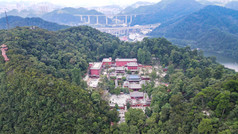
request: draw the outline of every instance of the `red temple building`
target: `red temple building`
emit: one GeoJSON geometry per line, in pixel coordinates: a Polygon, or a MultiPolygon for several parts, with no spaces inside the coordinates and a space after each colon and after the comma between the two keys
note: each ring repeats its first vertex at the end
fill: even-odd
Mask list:
{"type": "Polygon", "coordinates": [[[130,92],[130,95],[131,99],[143,99],[144,98],[144,94],[145,93],[136,91],[134,92],[130,92]]]}
{"type": "Polygon", "coordinates": [[[138,83],[142,80],[141,79],[139,75],[129,75],[125,78],[127,78],[127,82],[128,81],[131,83],[138,83]]]}
{"type": "Polygon", "coordinates": [[[91,77],[99,77],[101,72],[102,67],[102,63],[100,62],[96,62],[88,66],[92,66],[90,68],[91,77]]]}
{"type": "Polygon", "coordinates": [[[93,66],[94,62],[89,62],[89,69],[93,66]]]}
{"type": "Polygon", "coordinates": [[[3,44],[1,46],[2,56],[3,56],[5,61],[9,61],[9,59],[6,54],[6,52],[8,49],[7,45],[3,44]]]}
{"type": "Polygon", "coordinates": [[[116,73],[125,73],[125,69],[122,65],[122,67],[116,67],[116,73]]]}
{"type": "Polygon", "coordinates": [[[132,62],[137,63],[137,59],[136,58],[132,59],[120,59],[118,58],[114,61],[116,62],[116,66],[126,66],[128,62],[129,63],[132,62]]]}
{"type": "Polygon", "coordinates": [[[138,71],[138,64],[135,62],[129,62],[131,63],[127,63],[127,66],[128,70],[133,71],[138,71]]]}
{"type": "Polygon", "coordinates": [[[112,65],[112,58],[111,57],[109,58],[104,58],[102,61],[102,66],[104,66],[104,68],[107,64],[109,67],[112,65]]]}
{"type": "Polygon", "coordinates": [[[134,83],[129,85],[129,89],[132,91],[138,91],[143,88],[140,86],[142,85],[134,83]]]}

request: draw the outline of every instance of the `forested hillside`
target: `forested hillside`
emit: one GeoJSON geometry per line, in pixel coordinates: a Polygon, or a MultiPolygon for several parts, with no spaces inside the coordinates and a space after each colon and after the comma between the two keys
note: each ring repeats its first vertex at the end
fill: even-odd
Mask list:
{"type": "Polygon", "coordinates": [[[122,13],[127,14],[137,14],[137,15],[134,20],[133,19],[132,25],[143,25],[159,23],[163,23],[167,21],[175,19],[183,16],[188,15],[196,11],[197,11],[203,7],[204,6],[194,0],[163,0],[158,3],[153,5],[146,6],[142,6],[137,8],[133,10],[125,11],[122,13]]]}
{"type": "Polygon", "coordinates": [[[98,42],[93,47],[97,47],[103,43],[112,42],[113,38],[88,27],[82,27],[67,30],[60,32],[51,32],[41,29],[19,28],[13,29],[8,31],[4,30],[0,30],[0,44],[4,43],[8,45],[9,51],[6,53],[11,60],[5,64],[2,57],[0,57],[1,65],[0,114],[0,133],[83,133],[97,133],[104,132],[110,127],[110,123],[117,121],[117,113],[114,111],[110,111],[107,102],[101,99],[98,93],[86,91],[86,85],[81,79],[88,66],[88,61],[97,59],[93,55],[86,52],[91,52],[92,46],[84,46],[84,44],[93,43],[98,42]],[[81,50],[80,46],[83,46],[81,50]]]}
{"type": "Polygon", "coordinates": [[[183,48],[179,48],[173,45],[164,38],[145,39],[141,42],[132,43],[124,42],[120,42],[118,38],[98,31],[89,27],[74,27],[64,30],[55,32],[39,29],[21,28],[19,27],[8,31],[4,30],[0,30],[0,44],[7,44],[9,49],[7,53],[10,61],[5,63],[2,57],[0,57],[0,80],[1,84],[0,89],[0,133],[109,133],[190,133],[236,133],[238,128],[237,109],[238,95],[237,91],[238,83],[238,76],[232,71],[224,68],[223,66],[216,63],[214,58],[207,58],[203,57],[202,53],[196,50],[192,50],[188,47],[183,48]],[[88,62],[101,60],[106,57],[111,57],[114,59],[117,57],[130,58],[138,58],[139,63],[152,65],[157,64],[164,66],[168,66],[168,74],[163,78],[159,78],[164,82],[169,83],[169,87],[162,86],[156,87],[155,80],[142,89],[153,97],[151,107],[147,109],[145,115],[141,110],[131,109],[126,114],[126,122],[119,125],[115,124],[118,121],[116,109],[110,110],[107,102],[100,97],[101,91],[88,90],[82,79],[88,68],[88,62]],[[114,121],[114,126],[109,124],[114,121]]]}
{"type": "MultiPolygon", "coordinates": [[[[18,26],[20,27],[25,26],[34,26],[49,30],[50,31],[55,31],[63,29],[69,28],[69,26],[61,25],[59,25],[55,23],[44,21],[43,19],[39,18],[23,18],[16,16],[8,16],[9,29],[10,28],[14,28],[18,26]]],[[[2,17],[4,18],[0,18],[0,29],[6,29],[8,28],[6,20],[6,17],[2,17]]]]}
{"type": "Polygon", "coordinates": [[[173,39],[177,44],[188,45],[188,44],[194,48],[200,48],[225,54],[226,55],[234,57],[238,60],[238,11],[217,6],[208,6],[199,11],[185,17],[165,23],[160,26],[150,33],[150,35],[159,37],[163,36],[164,37],[173,39]]]}

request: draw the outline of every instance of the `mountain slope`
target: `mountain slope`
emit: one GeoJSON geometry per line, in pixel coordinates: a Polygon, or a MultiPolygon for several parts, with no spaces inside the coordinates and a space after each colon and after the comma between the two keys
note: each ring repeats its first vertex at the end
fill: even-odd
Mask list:
{"type": "MultiPolygon", "coordinates": [[[[102,13],[98,12],[95,10],[88,10],[84,8],[74,8],[66,7],[68,8],[58,9],[60,10],[55,10],[42,16],[43,19],[48,21],[55,22],[61,24],[75,25],[79,23],[86,22],[88,21],[88,17],[86,16],[85,16],[82,18],[79,16],[76,15],[103,15],[102,13]]],[[[96,18],[92,18],[91,16],[91,23],[95,23],[96,22],[96,18]]],[[[101,18],[99,21],[101,22],[101,18]]]]}
{"type": "Polygon", "coordinates": [[[117,122],[117,112],[110,109],[106,101],[101,99],[98,92],[87,91],[85,83],[82,80],[82,75],[86,73],[89,61],[96,57],[91,57],[90,42],[96,47],[102,43],[113,42],[113,37],[88,27],[81,27],[53,32],[41,29],[31,29],[27,27],[16,27],[18,28],[7,30],[0,30],[0,44],[8,44],[8,50],[7,54],[11,61],[5,63],[1,55],[0,60],[0,108],[0,133],[105,133],[105,130],[110,128],[110,122],[117,122]]]}
{"type": "Polygon", "coordinates": [[[233,133],[237,132],[237,108],[238,75],[235,77],[233,72],[216,63],[214,58],[206,58],[196,50],[192,50],[188,47],[183,48],[179,48],[173,45],[164,38],[156,38],[150,39],[146,38],[141,42],[131,43],[125,42],[121,42],[115,37],[86,26],[81,26],[55,32],[39,29],[33,29],[26,27],[18,27],[14,29],[6,30],[0,30],[0,44],[6,44],[9,48],[7,54],[10,60],[6,63],[1,55],[0,58],[0,133],[95,133],[99,134],[104,133],[173,133],[197,133],[212,132],[216,133],[223,132],[233,133]],[[88,66],[88,62],[99,61],[106,57],[137,58],[139,63],[152,65],[157,64],[165,66],[169,65],[167,73],[164,78],[158,77],[164,82],[169,83],[168,87],[162,85],[156,86],[155,82],[159,82],[158,78],[152,80],[143,90],[152,96],[150,108],[146,108],[145,113],[140,109],[132,109],[131,107],[125,115],[126,119],[124,123],[117,125],[119,114],[115,108],[110,109],[107,101],[103,100],[100,95],[106,90],[110,90],[111,87],[107,85],[108,80],[105,77],[105,83],[101,84],[97,90],[93,90],[86,88],[86,83],[82,80],[82,76],[87,72],[88,66]],[[206,121],[214,126],[214,128],[207,130],[206,121]],[[205,109],[210,116],[205,116],[204,111],[205,109]]]}
{"type": "MultiPolygon", "coordinates": [[[[69,26],[61,25],[59,25],[55,23],[44,21],[43,19],[39,18],[23,18],[15,16],[8,16],[8,20],[10,28],[14,28],[18,26],[34,26],[38,27],[52,31],[53,31],[69,28],[69,26]]],[[[0,19],[0,29],[7,29],[7,27],[6,18],[4,17],[0,19]]]]}
{"type": "Polygon", "coordinates": [[[148,24],[161,23],[187,15],[196,11],[202,8],[204,6],[194,0],[162,0],[162,1],[156,4],[148,6],[143,6],[135,9],[129,12],[125,12],[124,14],[138,14],[134,19],[132,23],[132,25],[136,25],[137,24],[141,25],[148,24]]]}
{"type": "Polygon", "coordinates": [[[238,59],[238,52],[237,54],[238,48],[238,11],[233,10],[222,7],[216,6],[207,6],[207,7],[197,12],[187,16],[183,18],[177,19],[176,21],[172,21],[163,24],[150,33],[150,35],[155,36],[162,36],[175,39],[179,39],[181,41],[185,40],[186,45],[186,41],[190,41],[194,42],[191,47],[199,48],[203,48],[207,50],[210,50],[224,53],[224,54],[232,56],[238,59]]]}
{"type": "Polygon", "coordinates": [[[141,7],[148,6],[149,5],[153,5],[153,3],[147,2],[139,1],[129,6],[124,9],[123,10],[120,14],[132,14],[130,13],[134,12],[135,9],[141,7]]]}

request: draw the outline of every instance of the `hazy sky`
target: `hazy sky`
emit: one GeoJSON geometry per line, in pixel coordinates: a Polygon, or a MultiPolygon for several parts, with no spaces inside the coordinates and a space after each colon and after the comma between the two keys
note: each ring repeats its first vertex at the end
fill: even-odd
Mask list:
{"type": "Polygon", "coordinates": [[[138,1],[157,2],[162,1],[160,0],[0,0],[0,1],[9,2],[20,2],[24,1],[31,2],[49,2],[55,4],[69,6],[96,6],[113,5],[120,5],[124,6],[127,5],[132,4],[138,1]]]}
{"type": "MultiPolygon", "coordinates": [[[[59,5],[70,6],[82,6],[86,7],[97,6],[114,5],[119,5],[124,6],[132,4],[138,1],[156,2],[162,1],[160,0],[0,0],[1,3],[1,1],[6,2],[17,2],[21,3],[22,1],[35,2],[35,3],[42,2],[48,2],[59,5]]],[[[215,1],[224,2],[233,1],[231,0],[207,0],[210,1],[215,1]]]]}

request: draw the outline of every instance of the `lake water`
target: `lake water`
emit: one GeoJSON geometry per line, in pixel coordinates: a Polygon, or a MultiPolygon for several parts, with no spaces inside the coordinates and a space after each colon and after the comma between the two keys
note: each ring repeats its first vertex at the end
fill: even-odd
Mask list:
{"type": "Polygon", "coordinates": [[[221,54],[212,52],[208,52],[204,51],[204,56],[208,57],[209,56],[215,56],[217,60],[217,62],[223,65],[228,68],[235,70],[237,73],[238,71],[238,60],[236,60],[233,58],[225,56],[221,54]]]}

